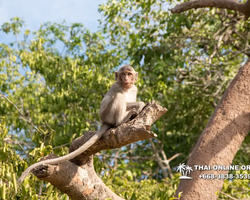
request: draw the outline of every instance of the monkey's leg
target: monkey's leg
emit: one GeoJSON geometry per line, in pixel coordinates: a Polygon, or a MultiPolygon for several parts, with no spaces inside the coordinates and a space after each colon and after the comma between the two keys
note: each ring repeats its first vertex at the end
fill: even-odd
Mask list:
{"type": "Polygon", "coordinates": [[[136,114],[136,109],[134,108],[130,109],[132,110],[127,110],[127,105],[123,94],[122,93],[118,93],[113,100],[112,105],[111,105],[109,110],[110,116],[114,121],[113,120],[113,125],[118,126],[128,121],[129,121],[130,117],[134,114],[136,114]]]}

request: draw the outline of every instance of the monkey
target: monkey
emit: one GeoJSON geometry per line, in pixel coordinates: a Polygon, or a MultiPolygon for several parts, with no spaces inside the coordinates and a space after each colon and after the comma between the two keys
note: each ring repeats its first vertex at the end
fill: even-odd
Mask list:
{"type": "Polygon", "coordinates": [[[45,164],[57,164],[74,158],[79,155],[85,151],[102,137],[103,134],[109,129],[120,125],[129,121],[131,117],[139,114],[145,105],[145,103],[141,101],[136,101],[138,88],[134,85],[138,77],[138,72],[136,72],[132,66],[128,65],[123,65],[115,74],[115,79],[116,81],[111,87],[104,97],[101,102],[99,114],[102,124],[101,128],[85,143],[81,147],[65,156],[60,157],[41,161],[30,166],[24,171],[18,181],[19,185],[29,173],[30,171],[39,166],[45,164]]]}

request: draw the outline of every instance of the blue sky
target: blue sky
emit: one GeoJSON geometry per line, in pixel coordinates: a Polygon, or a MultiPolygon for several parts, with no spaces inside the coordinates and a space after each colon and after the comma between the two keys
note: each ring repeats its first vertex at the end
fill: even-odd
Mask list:
{"type": "MultiPolygon", "coordinates": [[[[85,0],[24,0],[0,0],[0,25],[14,17],[20,17],[24,21],[26,25],[25,29],[29,29],[33,31],[38,29],[41,23],[48,22],[48,21],[61,23],[64,19],[68,23],[73,23],[75,22],[84,24],[86,27],[92,31],[97,31],[99,22],[97,21],[102,17],[98,12],[98,5],[106,2],[106,0],[91,0],[93,1],[85,0]]],[[[11,35],[7,36],[6,34],[0,33],[0,43],[4,43],[11,39],[11,35]]]]}

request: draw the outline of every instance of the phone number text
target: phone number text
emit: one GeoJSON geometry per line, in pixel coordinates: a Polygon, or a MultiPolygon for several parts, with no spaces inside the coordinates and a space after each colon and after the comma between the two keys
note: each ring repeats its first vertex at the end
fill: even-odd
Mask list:
{"type": "Polygon", "coordinates": [[[207,179],[250,179],[250,174],[216,174],[218,175],[212,174],[203,174],[198,176],[200,177],[198,178],[207,179]]]}

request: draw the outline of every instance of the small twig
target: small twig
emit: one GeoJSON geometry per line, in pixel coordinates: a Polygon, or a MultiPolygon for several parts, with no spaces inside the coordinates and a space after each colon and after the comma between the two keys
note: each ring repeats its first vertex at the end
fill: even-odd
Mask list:
{"type": "Polygon", "coordinates": [[[159,155],[157,150],[155,146],[153,141],[151,140],[153,139],[148,140],[150,141],[152,148],[153,151],[155,155],[156,159],[157,162],[159,167],[161,168],[164,179],[165,178],[169,177],[167,175],[167,174],[166,170],[164,166],[161,158],[160,155],[159,155]]]}
{"type": "Polygon", "coordinates": [[[118,156],[119,158],[120,149],[118,149],[115,154],[114,161],[114,167],[113,167],[116,172],[117,169],[118,163],[117,160],[118,156]]]}
{"type": "Polygon", "coordinates": [[[13,105],[19,113],[25,120],[26,121],[36,129],[39,133],[43,134],[44,133],[40,131],[30,120],[25,117],[15,104],[8,99],[2,92],[0,92],[1,96],[6,99],[9,103],[13,105]]]}
{"type": "Polygon", "coordinates": [[[166,167],[167,167],[168,173],[171,179],[173,178],[172,170],[169,163],[166,155],[163,149],[162,148],[161,153],[163,158],[162,162],[165,163],[166,167]]]}
{"type": "Polygon", "coordinates": [[[64,147],[62,146],[66,146],[70,143],[67,143],[63,144],[59,146],[54,147],[53,150],[59,148],[64,147]]]}
{"type": "Polygon", "coordinates": [[[170,158],[169,157],[168,162],[170,162],[177,157],[183,153],[178,153],[176,154],[170,158]]]}
{"type": "Polygon", "coordinates": [[[12,139],[10,138],[12,137],[7,137],[3,139],[4,142],[8,144],[12,144],[16,145],[17,144],[23,151],[26,155],[28,157],[30,157],[28,153],[27,154],[24,148],[23,148],[21,144],[17,141],[15,141],[12,139]]]}
{"type": "Polygon", "coordinates": [[[22,146],[18,141],[15,141],[16,145],[17,143],[20,148],[21,148],[28,158],[30,158],[30,155],[27,153],[26,152],[24,148],[22,146]]]}
{"type": "Polygon", "coordinates": [[[223,192],[220,192],[221,194],[229,198],[235,200],[239,200],[223,192]]]}
{"type": "Polygon", "coordinates": [[[127,152],[125,153],[125,152],[118,155],[119,156],[113,155],[115,156],[111,155],[110,155],[98,153],[94,154],[97,156],[102,156],[105,160],[106,158],[115,159],[120,159],[124,160],[124,159],[139,160],[146,161],[150,160],[155,159],[155,156],[146,156],[148,157],[134,156],[131,157],[127,156],[123,156],[123,154],[127,154],[127,152]]]}

